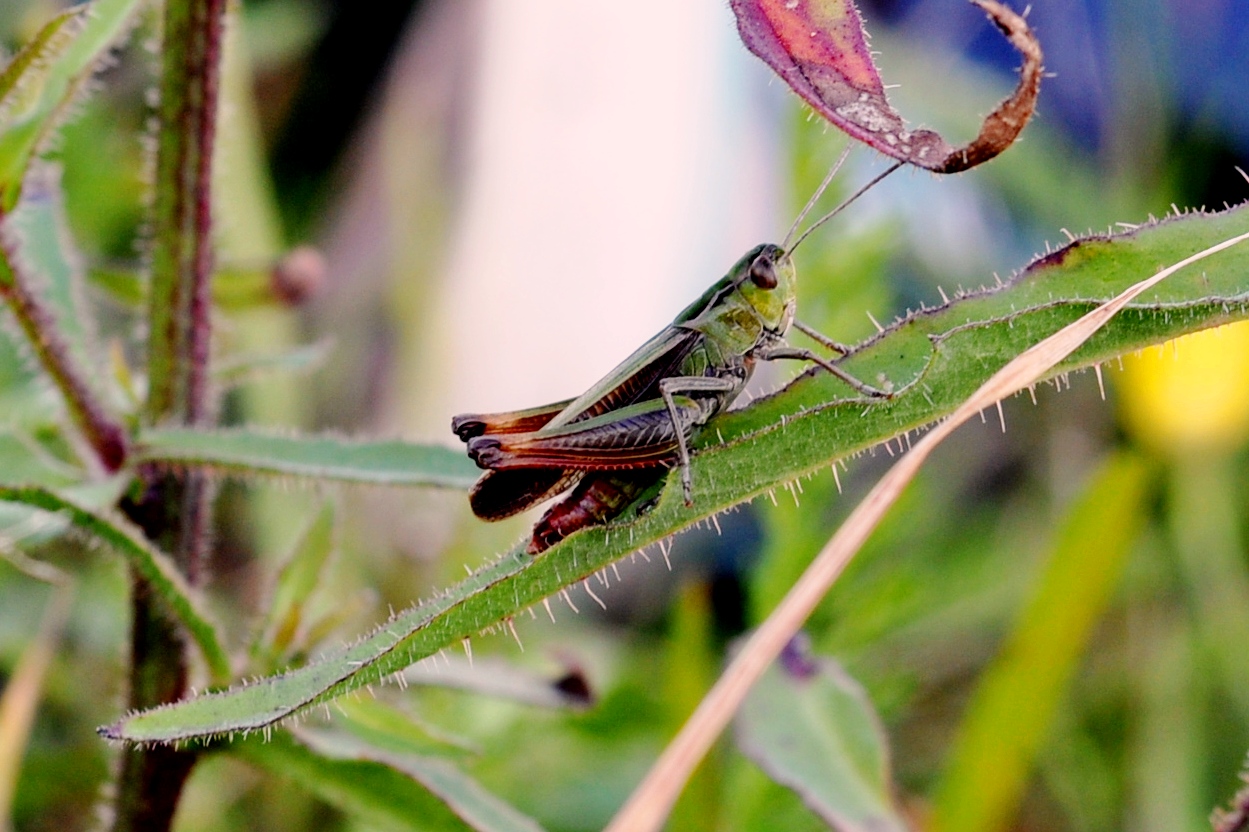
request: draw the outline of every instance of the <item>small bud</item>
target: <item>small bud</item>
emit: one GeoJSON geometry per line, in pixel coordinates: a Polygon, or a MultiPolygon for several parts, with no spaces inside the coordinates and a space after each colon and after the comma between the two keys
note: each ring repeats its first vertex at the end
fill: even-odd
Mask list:
{"type": "Polygon", "coordinates": [[[326,282],[327,267],[325,259],[319,250],[311,246],[303,245],[292,249],[276,263],[271,273],[271,288],[275,296],[283,303],[290,306],[299,306],[321,292],[326,282]]]}

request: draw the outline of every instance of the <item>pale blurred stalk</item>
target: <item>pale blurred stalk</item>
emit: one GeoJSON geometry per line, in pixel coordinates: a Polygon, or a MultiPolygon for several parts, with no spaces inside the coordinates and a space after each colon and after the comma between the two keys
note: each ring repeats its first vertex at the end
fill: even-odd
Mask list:
{"type": "Polygon", "coordinates": [[[1224,680],[1226,693],[1237,705],[1243,720],[1249,721],[1249,574],[1246,569],[1245,548],[1239,526],[1244,496],[1237,494],[1239,458],[1223,454],[1196,454],[1173,461],[1166,510],[1168,529],[1187,588],[1198,633],[1211,653],[1224,680]]]}

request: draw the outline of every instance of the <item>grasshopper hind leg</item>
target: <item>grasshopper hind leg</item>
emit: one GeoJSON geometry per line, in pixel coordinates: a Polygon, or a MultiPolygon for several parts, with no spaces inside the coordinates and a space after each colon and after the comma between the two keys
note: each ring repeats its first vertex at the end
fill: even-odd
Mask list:
{"type": "MultiPolygon", "coordinates": [[[[742,385],[744,378],[706,376],[666,378],[660,381],[659,389],[668,411],[677,442],[678,460],[681,476],[685,506],[693,506],[692,482],[687,441],[692,429],[684,423],[681,417],[682,409],[677,406],[674,393],[695,393],[733,395],[742,385]]],[[[704,410],[705,405],[695,405],[698,409],[696,424],[700,426],[721,406],[718,398],[704,401],[715,401],[714,406],[704,410]]]]}
{"type": "Polygon", "coordinates": [[[502,471],[487,471],[472,488],[469,495],[470,505],[475,515],[483,520],[494,521],[506,518],[532,507],[569,488],[581,478],[581,473],[559,469],[517,469],[502,471]]]}

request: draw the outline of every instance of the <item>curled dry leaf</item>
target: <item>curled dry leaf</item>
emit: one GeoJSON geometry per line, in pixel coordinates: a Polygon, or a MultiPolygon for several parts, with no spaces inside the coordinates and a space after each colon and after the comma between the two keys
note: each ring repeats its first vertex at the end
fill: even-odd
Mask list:
{"type": "Polygon", "coordinates": [[[1020,80],[1015,91],[985,118],[978,136],[964,147],[954,147],[933,130],[908,130],[900,114],[889,104],[878,72],[870,54],[861,18],[852,0],[730,0],[742,39],[747,48],[771,67],[801,97],[830,122],[854,138],[895,159],[939,173],[952,173],[970,169],[998,155],[1013,143],[1034,112],[1042,71],[1042,52],[1036,38],[1023,17],[994,0],[975,0],[1024,58],[1020,80]]]}

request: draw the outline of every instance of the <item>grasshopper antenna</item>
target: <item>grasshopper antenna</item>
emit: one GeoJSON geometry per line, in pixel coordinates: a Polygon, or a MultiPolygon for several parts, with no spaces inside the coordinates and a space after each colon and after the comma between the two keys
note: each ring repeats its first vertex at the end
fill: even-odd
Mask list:
{"type": "MultiPolygon", "coordinates": [[[[890,166],[859,189],[835,208],[810,225],[791,245],[784,246],[785,256],[789,256],[810,234],[843,210],[886,177],[901,167],[905,163],[900,161],[890,166]]],[[[844,153],[820,188],[813,200],[822,192],[845,157],[844,153]]],[[[804,216],[811,204],[803,212],[804,216]]]]}
{"type": "Polygon", "coordinates": [[[852,147],[848,144],[828,172],[821,183],[808,200],[791,225],[782,244],[782,250],[790,251],[790,242],[802,222],[823,194],[848,157],[852,147]]]}

